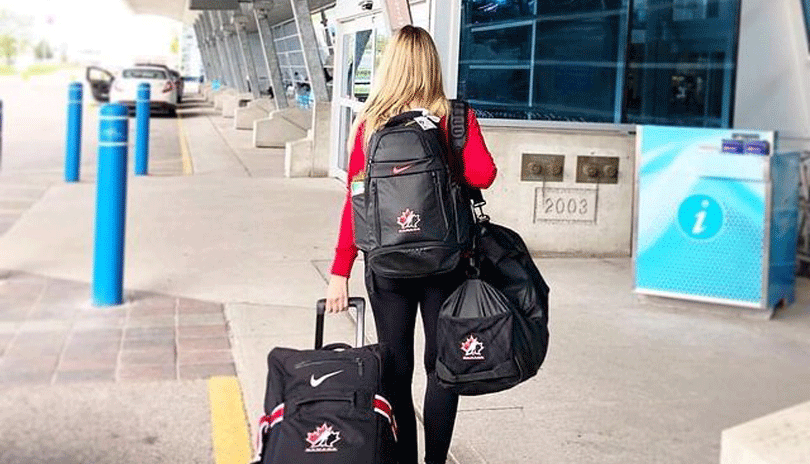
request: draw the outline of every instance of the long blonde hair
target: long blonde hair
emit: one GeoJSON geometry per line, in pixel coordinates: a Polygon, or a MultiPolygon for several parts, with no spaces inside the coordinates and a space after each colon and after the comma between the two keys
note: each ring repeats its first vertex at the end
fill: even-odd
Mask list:
{"type": "Polygon", "coordinates": [[[371,134],[380,128],[393,116],[413,108],[425,108],[436,116],[443,117],[449,113],[449,103],[444,93],[440,60],[435,44],[427,31],[419,27],[407,25],[399,30],[385,48],[370,95],[353,124],[348,143],[351,151],[359,125],[365,122],[363,147],[367,147],[371,134]]]}

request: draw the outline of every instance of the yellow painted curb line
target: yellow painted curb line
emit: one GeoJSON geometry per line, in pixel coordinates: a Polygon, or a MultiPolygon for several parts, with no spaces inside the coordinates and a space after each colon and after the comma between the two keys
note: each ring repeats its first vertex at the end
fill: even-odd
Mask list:
{"type": "Polygon", "coordinates": [[[213,377],[208,380],[208,385],[211,415],[213,449],[216,464],[246,464],[251,462],[252,454],[250,440],[240,386],[236,377],[230,376],[228,377],[213,377]]]}
{"type": "Polygon", "coordinates": [[[177,117],[178,127],[178,133],[180,145],[183,170],[184,175],[193,175],[193,166],[184,126],[182,122],[182,118],[178,115],[177,117]]]}

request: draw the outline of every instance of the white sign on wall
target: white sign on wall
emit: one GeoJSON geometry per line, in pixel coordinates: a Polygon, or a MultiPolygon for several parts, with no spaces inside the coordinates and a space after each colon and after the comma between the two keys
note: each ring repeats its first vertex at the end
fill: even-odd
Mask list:
{"type": "Polygon", "coordinates": [[[383,0],[383,11],[385,22],[388,28],[392,33],[400,29],[406,25],[412,24],[412,19],[409,2],[408,0],[383,0]]]}

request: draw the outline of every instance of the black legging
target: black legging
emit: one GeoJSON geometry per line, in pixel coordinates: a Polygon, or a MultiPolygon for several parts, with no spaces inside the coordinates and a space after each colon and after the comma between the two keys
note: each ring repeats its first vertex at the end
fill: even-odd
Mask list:
{"type": "Polygon", "coordinates": [[[436,329],[439,312],[443,301],[463,282],[464,274],[457,270],[444,275],[413,279],[390,279],[366,273],[366,284],[373,313],[379,342],[388,346],[393,360],[388,386],[390,398],[398,425],[398,454],[401,464],[413,464],[418,462],[416,423],[412,398],[412,381],[414,366],[414,333],[418,305],[421,309],[425,338],[424,363],[428,378],[423,412],[426,444],[425,462],[445,464],[457,412],[458,396],[438,385],[435,372],[436,352],[436,329]]]}

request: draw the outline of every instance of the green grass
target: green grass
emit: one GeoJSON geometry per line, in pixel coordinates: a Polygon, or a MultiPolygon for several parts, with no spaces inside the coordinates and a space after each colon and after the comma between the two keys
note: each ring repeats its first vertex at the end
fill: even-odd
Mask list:
{"type": "Polygon", "coordinates": [[[53,64],[37,63],[30,66],[21,72],[13,66],[9,65],[0,65],[0,76],[9,76],[20,75],[25,80],[35,76],[49,75],[61,70],[78,69],[78,66],[71,64],[67,64],[57,63],[53,64]]]}

